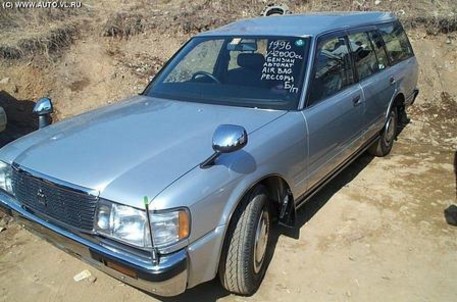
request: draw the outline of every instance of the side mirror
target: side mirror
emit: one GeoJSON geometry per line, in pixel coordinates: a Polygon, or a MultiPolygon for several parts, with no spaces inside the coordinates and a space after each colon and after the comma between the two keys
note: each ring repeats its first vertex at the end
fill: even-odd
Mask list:
{"type": "Polygon", "coordinates": [[[218,156],[223,153],[230,153],[241,149],[247,144],[248,140],[247,132],[244,127],[236,125],[225,124],[219,126],[215,131],[213,135],[212,143],[212,147],[215,152],[210,157],[200,164],[200,168],[207,168],[213,165],[218,156]]]}
{"type": "Polygon", "coordinates": [[[39,128],[42,128],[48,126],[52,121],[50,114],[53,113],[53,107],[52,102],[50,98],[45,97],[40,99],[36,102],[36,103],[33,109],[33,112],[38,115],[39,119],[39,128]]]}
{"type": "Polygon", "coordinates": [[[244,127],[236,125],[225,124],[219,126],[215,131],[213,135],[212,146],[214,151],[220,153],[228,153],[236,151],[242,149],[246,145],[248,140],[247,133],[244,127]]]}

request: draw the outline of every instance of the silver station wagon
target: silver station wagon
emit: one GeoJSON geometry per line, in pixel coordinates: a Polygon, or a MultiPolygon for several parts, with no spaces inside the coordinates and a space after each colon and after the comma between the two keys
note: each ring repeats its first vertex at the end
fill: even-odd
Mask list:
{"type": "Polygon", "coordinates": [[[139,96],[47,126],[46,118],[53,108],[49,99],[40,99],[35,108],[40,117],[41,129],[0,149],[0,206],[29,229],[63,249],[128,284],[162,296],[173,296],[218,276],[224,288],[233,293],[250,295],[256,292],[265,274],[272,250],[272,226],[277,223],[294,227],[297,210],[334,176],[366,149],[377,157],[390,153],[404,109],[413,103],[417,94],[418,65],[409,41],[399,21],[390,13],[371,12],[367,13],[331,13],[266,17],[239,21],[194,37],[175,54],[139,96]]]}

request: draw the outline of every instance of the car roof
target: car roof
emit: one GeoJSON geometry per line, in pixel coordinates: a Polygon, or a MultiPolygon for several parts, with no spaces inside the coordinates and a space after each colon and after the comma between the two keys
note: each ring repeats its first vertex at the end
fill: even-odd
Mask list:
{"type": "Polygon", "coordinates": [[[210,31],[199,34],[198,36],[221,36],[244,35],[302,36],[315,36],[322,33],[334,30],[350,28],[367,25],[372,25],[396,20],[395,14],[387,12],[323,12],[319,13],[297,14],[275,16],[261,17],[240,20],[210,31]]]}

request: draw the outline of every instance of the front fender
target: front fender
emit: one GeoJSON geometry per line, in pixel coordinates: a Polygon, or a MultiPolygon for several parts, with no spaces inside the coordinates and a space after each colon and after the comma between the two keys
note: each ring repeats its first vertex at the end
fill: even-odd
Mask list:
{"type": "Polygon", "coordinates": [[[179,179],[157,196],[150,204],[150,209],[162,209],[186,206],[191,210],[191,231],[189,240],[191,248],[194,244],[204,245],[199,243],[204,240],[207,251],[197,254],[205,255],[205,259],[195,258],[190,260],[191,266],[189,280],[190,286],[210,280],[216,275],[223,243],[231,217],[243,196],[256,184],[267,176],[274,175],[282,177],[288,184],[293,194],[298,197],[300,191],[304,189],[305,185],[303,181],[306,162],[306,150],[305,146],[306,136],[304,120],[300,112],[291,112],[249,135],[249,143],[244,149],[228,154],[222,154],[216,161],[214,166],[203,170],[197,166],[179,179]],[[208,238],[213,238],[211,243],[208,238]]]}

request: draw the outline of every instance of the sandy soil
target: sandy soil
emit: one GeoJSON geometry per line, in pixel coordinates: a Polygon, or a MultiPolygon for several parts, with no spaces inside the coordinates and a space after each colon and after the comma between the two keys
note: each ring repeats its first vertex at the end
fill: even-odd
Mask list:
{"type": "MultiPolygon", "coordinates": [[[[451,204],[456,203],[457,128],[456,81],[457,41],[454,36],[430,36],[421,31],[411,31],[410,35],[421,66],[420,85],[421,93],[416,105],[409,112],[410,122],[399,136],[391,155],[385,158],[375,158],[365,155],[357,160],[300,210],[297,228],[286,236],[278,229],[275,235],[275,252],[264,281],[257,294],[251,297],[242,297],[231,295],[222,290],[217,280],[199,286],[176,298],[168,299],[154,297],[121,283],[57,249],[23,229],[15,223],[0,217],[0,246],[0,301],[121,301],[125,300],[146,301],[238,301],[457,301],[456,281],[457,271],[457,227],[447,226],[442,211],[451,204]],[[74,282],[72,276],[87,268],[98,278],[95,282],[74,282]]],[[[140,91],[159,65],[167,59],[188,37],[177,34],[172,37],[165,35],[138,35],[125,40],[103,38],[96,35],[82,36],[57,63],[48,61],[44,66],[25,62],[1,65],[0,79],[7,77],[11,79],[0,87],[0,98],[6,95],[11,99],[12,122],[22,121],[29,107],[28,102],[44,94],[54,97],[57,111],[55,119],[63,119],[93,108],[108,104],[140,91]]],[[[4,143],[32,129],[25,127],[14,127],[0,135],[0,143],[4,143]]]]}

